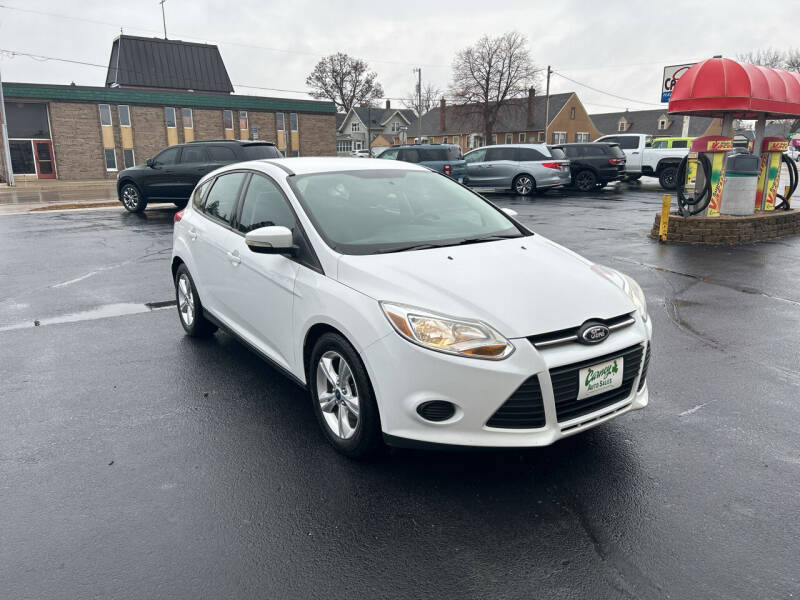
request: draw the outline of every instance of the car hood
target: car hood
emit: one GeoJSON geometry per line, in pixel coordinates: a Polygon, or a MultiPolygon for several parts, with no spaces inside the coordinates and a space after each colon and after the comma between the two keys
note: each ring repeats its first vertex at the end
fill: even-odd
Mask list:
{"type": "Polygon", "coordinates": [[[433,249],[364,256],[344,255],[339,259],[337,277],[340,282],[377,300],[406,304],[458,317],[483,320],[508,338],[529,336],[578,326],[590,318],[606,319],[633,311],[635,306],[625,293],[593,268],[591,262],[539,235],[513,239],[433,249]]]}

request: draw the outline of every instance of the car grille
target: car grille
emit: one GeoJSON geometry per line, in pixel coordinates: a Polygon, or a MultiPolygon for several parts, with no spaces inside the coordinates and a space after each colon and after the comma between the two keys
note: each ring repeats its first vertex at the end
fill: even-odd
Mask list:
{"type": "MultiPolygon", "coordinates": [[[[527,339],[538,348],[543,348],[567,343],[578,342],[578,332],[583,324],[578,326],[528,337],[527,339]]],[[[635,320],[631,314],[624,314],[610,319],[588,319],[603,324],[607,326],[611,332],[624,328],[633,324],[635,320]]]]}
{"type": "Polygon", "coordinates": [[[643,345],[637,345],[619,351],[562,367],[551,369],[550,374],[555,402],[557,417],[558,422],[567,421],[598,410],[627,398],[631,394],[634,383],[642,365],[643,345]],[[579,388],[579,373],[580,369],[620,357],[624,360],[622,384],[619,388],[581,400],[577,399],[579,388]]]}
{"type": "Polygon", "coordinates": [[[543,427],[546,423],[541,389],[538,376],[534,375],[526,380],[492,416],[486,423],[487,427],[510,429],[526,429],[543,427]]]}
{"type": "Polygon", "coordinates": [[[651,352],[651,344],[648,343],[647,348],[645,353],[645,357],[643,362],[641,375],[638,386],[637,391],[641,391],[645,385],[650,358],[651,352]]]}

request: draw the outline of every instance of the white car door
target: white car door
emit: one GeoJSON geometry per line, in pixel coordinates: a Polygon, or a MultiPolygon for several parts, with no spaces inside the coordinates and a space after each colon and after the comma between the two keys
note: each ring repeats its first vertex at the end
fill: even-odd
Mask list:
{"type": "Polygon", "coordinates": [[[240,261],[230,272],[229,287],[226,291],[226,302],[237,325],[240,335],[282,367],[291,370],[293,365],[294,332],[292,314],[295,295],[295,279],[301,266],[297,260],[285,255],[255,253],[246,246],[244,235],[248,232],[261,227],[276,225],[288,227],[298,236],[296,220],[287,200],[275,182],[265,175],[253,173],[244,193],[237,223],[239,234],[228,251],[240,261]]]}
{"type": "Polygon", "coordinates": [[[203,206],[197,209],[201,213],[194,216],[188,231],[193,259],[193,276],[203,305],[227,323],[227,309],[223,292],[227,284],[226,277],[234,261],[228,254],[235,239],[242,236],[231,229],[237,202],[242,186],[248,176],[247,172],[234,172],[222,175],[216,178],[207,194],[203,206]]]}
{"type": "Polygon", "coordinates": [[[643,138],[631,135],[621,135],[618,139],[621,148],[626,156],[626,171],[639,173],[642,169],[644,147],[643,138]]]}

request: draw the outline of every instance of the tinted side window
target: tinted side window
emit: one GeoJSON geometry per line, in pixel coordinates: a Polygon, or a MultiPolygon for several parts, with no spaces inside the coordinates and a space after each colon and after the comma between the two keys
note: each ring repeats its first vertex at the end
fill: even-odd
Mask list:
{"type": "Polygon", "coordinates": [[[158,164],[165,165],[171,165],[176,163],[181,149],[180,147],[172,147],[163,151],[157,155],[155,159],[158,164]]]}
{"type": "Polygon", "coordinates": [[[419,151],[416,149],[400,149],[398,160],[414,163],[420,162],[419,151]]]}
{"type": "Polygon", "coordinates": [[[206,162],[207,160],[205,151],[202,147],[188,146],[183,149],[181,157],[181,163],[187,163],[206,162]]]}
{"type": "Polygon", "coordinates": [[[271,158],[280,158],[281,156],[278,150],[274,146],[268,145],[247,145],[242,147],[243,158],[246,160],[253,160],[271,158]]]}
{"type": "Polygon", "coordinates": [[[203,198],[210,184],[210,180],[196,187],[192,197],[192,202],[195,208],[201,209],[203,198]]]}
{"type": "Polygon", "coordinates": [[[385,151],[379,155],[379,158],[384,159],[396,160],[398,155],[398,150],[396,149],[390,149],[385,151]]]}
{"type": "MultiPolygon", "coordinates": [[[[571,146],[567,146],[561,149],[568,158],[576,158],[581,156],[580,148],[571,146]]],[[[555,151],[555,148],[550,149],[555,151]]]]}
{"type": "Polygon", "coordinates": [[[623,149],[637,149],[639,146],[639,138],[634,136],[621,136],[618,140],[619,145],[623,149]]]}
{"type": "Polygon", "coordinates": [[[576,156],[591,158],[598,157],[604,157],[608,155],[608,146],[599,144],[597,145],[589,145],[574,147],[577,153],[576,156]]]}
{"type": "Polygon", "coordinates": [[[515,148],[488,148],[485,161],[500,161],[504,160],[509,161],[515,161],[515,148]]]}
{"type": "Polygon", "coordinates": [[[207,150],[212,162],[236,162],[236,155],[232,148],[221,146],[208,146],[207,150]]]}
{"type": "Polygon", "coordinates": [[[217,177],[212,187],[207,196],[204,208],[204,212],[210,216],[230,224],[232,220],[233,213],[241,186],[246,176],[246,173],[232,173],[217,177]]]}
{"type": "Polygon", "coordinates": [[[614,136],[610,136],[608,137],[604,137],[596,141],[606,143],[617,143],[619,142],[619,138],[614,136]]]}
{"type": "Polygon", "coordinates": [[[615,144],[607,148],[609,155],[620,158],[626,157],[624,153],[621,149],[619,145],[615,144]]]}
{"type": "Polygon", "coordinates": [[[674,140],[672,144],[672,148],[687,148],[689,143],[685,140],[674,140]]]}
{"type": "Polygon", "coordinates": [[[445,161],[449,160],[448,155],[448,151],[445,149],[427,149],[423,148],[419,150],[420,161],[445,161]]]}
{"type": "Polygon", "coordinates": [[[516,160],[521,161],[539,161],[547,159],[542,153],[535,149],[531,148],[518,148],[514,150],[516,155],[516,160]]]}
{"type": "Polygon", "coordinates": [[[290,229],[295,229],[295,218],[285,199],[277,187],[271,180],[259,175],[253,175],[244,198],[239,223],[239,230],[245,233],[261,227],[272,226],[284,226],[290,229]]]}

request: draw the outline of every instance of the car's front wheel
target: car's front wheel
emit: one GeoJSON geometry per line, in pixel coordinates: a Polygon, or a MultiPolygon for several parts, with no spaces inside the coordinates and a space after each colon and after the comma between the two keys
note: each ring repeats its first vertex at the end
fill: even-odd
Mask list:
{"type": "Polygon", "coordinates": [[[314,346],[310,358],[307,380],[314,411],[318,421],[327,438],[337,451],[349,457],[356,458],[367,456],[379,449],[381,429],[377,406],[367,373],[356,351],[342,336],[331,332],[321,336],[314,346]]]}
{"type": "Polygon", "coordinates": [[[125,209],[134,213],[144,211],[147,205],[147,201],[138,186],[130,182],[123,185],[119,192],[119,197],[125,209]]]}
{"type": "Polygon", "coordinates": [[[528,196],[536,190],[536,184],[534,179],[530,175],[522,174],[515,178],[512,184],[512,188],[519,196],[528,196]]]}
{"type": "Polygon", "coordinates": [[[176,271],[175,280],[176,300],[180,322],[187,334],[193,337],[203,337],[212,335],[218,328],[206,318],[203,307],[188,269],[185,264],[181,264],[176,271]]]}
{"type": "Polygon", "coordinates": [[[659,182],[662,188],[668,190],[672,190],[676,188],[677,167],[673,166],[667,166],[660,171],[659,178],[659,182]]]}

